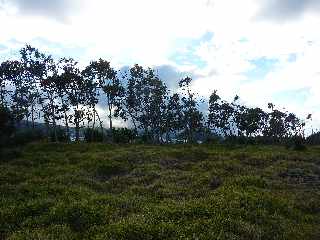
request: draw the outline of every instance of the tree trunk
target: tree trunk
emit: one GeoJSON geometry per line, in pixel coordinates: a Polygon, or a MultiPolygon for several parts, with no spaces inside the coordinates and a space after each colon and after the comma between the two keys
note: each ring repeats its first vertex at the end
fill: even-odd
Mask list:
{"type": "Polygon", "coordinates": [[[109,119],[109,126],[111,137],[111,142],[113,142],[113,132],[112,117],[112,109],[110,105],[111,104],[108,105],[109,111],[109,117],[108,115],[109,119]]]}
{"type": "Polygon", "coordinates": [[[64,117],[66,130],[67,138],[68,143],[70,140],[70,135],[68,121],[68,117],[66,112],[64,109],[64,117]]]}
{"type": "Polygon", "coordinates": [[[54,105],[52,97],[51,99],[51,112],[53,124],[53,130],[54,142],[58,142],[58,140],[56,128],[56,121],[55,116],[54,105]]]}
{"type": "Polygon", "coordinates": [[[91,135],[91,140],[92,142],[94,137],[94,133],[96,118],[96,111],[94,106],[93,109],[93,122],[92,126],[91,130],[92,128],[91,135]]]}
{"type": "Polygon", "coordinates": [[[79,123],[78,119],[76,119],[75,124],[76,125],[75,128],[76,138],[76,142],[79,142],[79,123]]]}
{"type": "Polygon", "coordinates": [[[102,135],[102,143],[104,140],[104,131],[102,122],[99,115],[97,111],[95,111],[96,114],[98,119],[101,131],[102,135]]]}
{"type": "Polygon", "coordinates": [[[32,104],[31,110],[31,114],[32,128],[33,130],[35,127],[34,113],[34,105],[32,104]]]}

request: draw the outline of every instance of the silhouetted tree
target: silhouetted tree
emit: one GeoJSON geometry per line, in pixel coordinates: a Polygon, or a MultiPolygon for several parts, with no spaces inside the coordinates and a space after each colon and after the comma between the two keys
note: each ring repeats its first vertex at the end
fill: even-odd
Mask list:
{"type": "Polygon", "coordinates": [[[183,115],[182,122],[184,130],[184,135],[187,141],[191,143],[196,141],[195,140],[195,134],[201,130],[203,126],[203,114],[198,109],[198,103],[196,100],[195,94],[191,89],[191,83],[192,79],[189,77],[187,77],[179,81],[179,86],[181,89],[182,93],[182,97],[183,115]]]}
{"type": "Polygon", "coordinates": [[[6,107],[7,109],[8,105],[9,95],[11,91],[9,90],[10,78],[8,75],[9,75],[10,67],[10,62],[6,61],[0,64],[0,106],[2,107],[6,107]]]}
{"type": "Polygon", "coordinates": [[[166,117],[164,121],[164,126],[166,134],[166,142],[170,142],[170,135],[172,132],[175,136],[176,139],[177,137],[177,133],[181,131],[183,128],[183,124],[181,120],[183,117],[183,108],[181,102],[180,97],[178,93],[174,93],[174,94],[170,96],[166,107],[166,117]]]}
{"type": "Polygon", "coordinates": [[[26,116],[28,122],[29,112],[31,116],[32,127],[34,128],[35,119],[37,119],[36,112],[39,112],[38,106],[43,104],[42,103],[40,88],[40,81],[46,76],[47,72],[47,65],[48,57],[43,53],[42,53],[37,49],[29,45],[27,45],[20,50],[22,69],[23,83],[23,87],[27,88],[26,95],[28,107],[29,108],[26,116]]]}
{"type": "Polygon", "coordinates": [[[100,60],[91,62],[89,66],[83,71],[84,76],[88,77],[91,81],[92,94],[91,95],[91,104],[94,110],[94,118],[96,114],[100,118],[95,108],[98,101],[98,97],[100,93],[100,89],[104,93],[106,97],[108,113],[109,123],[109,128],[112,136],[113,127],[113,123],[112,121],[114,116],[113,111],[120,107],[120,100],[123,96],[124,92],[124,88],[122,86],[118,77],[117,76],[117,72],[111,67],[110,62],[106,61],[102,59],[98,59],[100,60]]]}
{"type": "Polygon", "coordinates": [[[79,141],[80,133],[80,129],[82,125],[85,118],[85,114],[88,95],[86,82],[82,76],[80,71],[77,66],[77,62],[70,58],[68,59],[63,59],[63,71],[61,77],[66,83],[66,91],[68,99],[70,103],[70,106],[73,112],[73,113],[69,119],[71,123],[75,126],[76,141],[79,141]]]}

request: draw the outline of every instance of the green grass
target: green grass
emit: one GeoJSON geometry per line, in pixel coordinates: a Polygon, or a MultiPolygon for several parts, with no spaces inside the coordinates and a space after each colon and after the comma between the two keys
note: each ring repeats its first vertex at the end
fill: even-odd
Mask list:
{"type": "Polygon", "coordinates": [[[253,146],[228,148],[223,146],[193,146],[189,145],[169,146],[81,144],[48,144],[38,143],[29,145],[21,149],[5,150],[0,161],[0,239],[221,239],[320,239],[320,147],[309,147],[306,151],[300,152],[274,146],[253,146]]]}

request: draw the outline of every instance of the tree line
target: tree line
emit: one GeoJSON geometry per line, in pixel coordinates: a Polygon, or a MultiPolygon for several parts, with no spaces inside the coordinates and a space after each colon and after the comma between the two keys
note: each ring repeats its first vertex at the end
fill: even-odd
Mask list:
{"type": "MultiPolygon", "coordinates": [[[[154,143],[171,142],[177,139],[191,143],[201,139],[209,140],[219,136],[223,138],[241,137],[250,138],[266,138],[278,141],[293,137],[304,137],[305,120],[299,119],[295,114],[279,109],[272,103],[268,103],[268,111],[255,107],[248,107],[240,103],[238,95],[232,102],[224,101],[215,90],[206,102],[209,106],[204,110],[200,110],[200,103],[204,101],[192,89],[192,78],[188,77],[181,79],[177,90],[170,90],[154,69],[141,66],[136,64],[127,71],[117,71],[111,66],[110,62],[102,59],[90,62],[87,66],[81,69],[78,62],[71,58],[61,58],[57,60],[50,55],[45,54],[27,44],[20,52],[20,59],[3,61],[0,66],[0,95],[1,121],[0,125],[5,126],[5,122],[12,122],[14,126],[18,126],[21,121],[25,121],[31,129],[35,129],[36,122],[45,122],[47,136],[51,136],[53,141],[58,141],[61,128],[68,141],[70,137],[70,128],[75,130],[75,140],[79,142],[81,129],[86,129],[92,137],[99,132],[102,141],[115,141],[117,130],[114,126],[114,119],[120,119],[125,122],[129,123],[130,129],[122,129],[123,137],[130,135],[130,139],[140,136],[145,142],[154,143]],[[105,134],[104,121],[98,109],[102,109],[107,113],[108,123],[108,138],[105,134]]],[[[1,131],[4,133],[7,127],[2,127],[1,131]]],[[[310,114],[307,119],[311,118],[310,114]]]]}

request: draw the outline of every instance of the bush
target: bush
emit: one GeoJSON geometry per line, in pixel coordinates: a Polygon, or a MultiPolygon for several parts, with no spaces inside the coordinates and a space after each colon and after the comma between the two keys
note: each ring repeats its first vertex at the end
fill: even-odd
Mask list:
{"type": "Polygon", "coordinates": [[[308,144],[315,145],[320,145],[320,132],[315,132],[317,133],[314,133],[307,137],[306,141],[308,144]]]}
{"type": "Polygon", "coordinates": [[[55,142],[55,140],[57,140],[59,142],[68,142],[69,140],[69,138],[65,129],[59,128],[57,128],[56,131],[56,133],[53,132],[55,131],[50,131],[49,136],[51,142],[55,142]],[[55,133],[56,135],[57,139],[55,139],[55,133]]]}
{"type": "Polygon", "coordinates": [[[293,137],[288,139],[286,143],[286,147],[287,149],[291,149],[297,151],[301,151],[306,150],[305,142],[304,138],[303,138],[300,136],[295,136],[293,137]]]}
{"type": "Polygon", "coordinates": [[[209,135],[208,133],[204,140],[204,143],[211,144],[216,144],[222,142],[223,138],[222,140],[222,137],[216,134],[210,133],[209,135]]]}
{"type": "Polygon", "coordinates": [[[88,142],[102,142],[104,138],[104,133],[103,133],[100,131],[96,129],[88,128],[86,129],[85,129],[84,133],[85,141],[88,142]]]}
{"type": "Polygon", "coordinates": [[[9,109],[2,106],[0,106],[0,147],[6,145],[8,142],[9,137],[11,136],[15,129],[14,127],[14,123],[13,122],[14,118],[12,114],[9,109]]]}
{"type": "Polygon", "coordinates": [[[35,141],[43,140],[45,136],[44,136],[43,132],[39,129],[22,129],[18,131],[17,131],[14,136],[10,139],[10,143],[13,145],[22,145],[35,141]]]}
{"type": "Polygon", "coordinates": [[[113,141],[116,143],[130,143],[135,140],[136,135],[136,131],[131,129],[125,128],[113,128],[113,141]]]}

